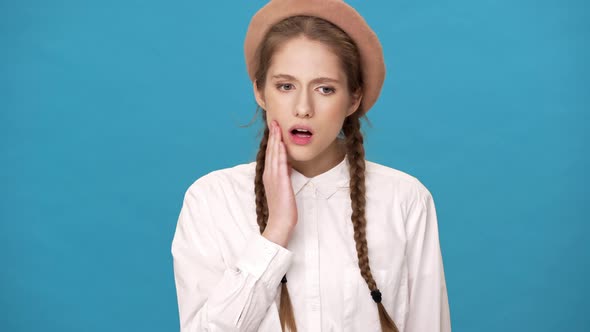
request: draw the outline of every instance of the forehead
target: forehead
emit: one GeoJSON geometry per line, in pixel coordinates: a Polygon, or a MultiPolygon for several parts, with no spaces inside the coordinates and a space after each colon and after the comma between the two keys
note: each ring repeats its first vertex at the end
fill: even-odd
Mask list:
{"type": "Polygon", "coordinates": [[[276,51],[272,58],[268,73],[271,77],[276,74],[288,74],[299,79],[310,80],[319,77],[328,77],[341,80],[345,78],[341,66],[340,60],[331,48],[321,42],[308,39],[304,37],[299,37],[287,41],[280,47],[276,51]]]}

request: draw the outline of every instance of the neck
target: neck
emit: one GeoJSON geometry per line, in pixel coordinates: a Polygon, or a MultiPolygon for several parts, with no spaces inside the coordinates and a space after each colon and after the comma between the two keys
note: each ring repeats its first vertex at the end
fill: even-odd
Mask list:
{"type": "Polygon", "coordinates": [[[306,177],[311,178],[323,173],[334,167],[342,161],[346,154],[346,148],[335,140],[335,142],[327,149],[322,153],[313,159],[304,161],[292,160],[289,156],[289,163],[292,167],[294,169],[306,177]]]}

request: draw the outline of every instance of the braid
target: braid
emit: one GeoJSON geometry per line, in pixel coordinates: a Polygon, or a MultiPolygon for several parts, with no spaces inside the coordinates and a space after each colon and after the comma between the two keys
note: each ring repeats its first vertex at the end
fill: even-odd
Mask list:
{"type": "Polygon", "coordinates": [[[255,194],[257,221],[260,229],[260,233],[263,233],[266,227],[267,222],[268,218],[268,208],[266,198],[265,190],[262,179],[265,166],[266,150],[268,142],[269,134],[269,128],[265,126],[264,134],[260,144],[256,159],[255,189],[255,194]]]}
{"type": "MultiPolygon", "coordinates": [[[[261,235],[264,231],[267,224],[269,214],[264,185],[262,179],[265,166],[266,151],[269,135],[269,129],[265,124],[264,134],[259,146],[259,150],[256,157],[256,171],[254,185],[257,220],[261,235]]],[[[295,323],[294,314],[286,282],[287,282],[286,275],[281,282],[281,291],[279,312],[279,316],[283,332],[285,331],[297,332],[297,328],[295,323]]],[[[266,124],[266,114],[264,110],[262,113],[263,121],[266,124]]]]}
{"type": "Polygon", "coordinates": [[[343,126],[343,130],[346,137],[347,158],[350,166],[350,193],[352,212],[351,218],[354,230],[354,237],[358,259],[358,263],[360,270],[362,276],[366,282],[373,298],[377,303],[382,332],[398,332],[396,325],[386,311],[381,301],[381,294],[372,275],[369,263],[368,249],[366,237],[366,225],[367,223],[365,211],[366,204],[365,171],[365,154],[363,142],[363,136],[360,130],[360,123],[359,116],[362,112],[358,110],[346,119],[343,126]]]}

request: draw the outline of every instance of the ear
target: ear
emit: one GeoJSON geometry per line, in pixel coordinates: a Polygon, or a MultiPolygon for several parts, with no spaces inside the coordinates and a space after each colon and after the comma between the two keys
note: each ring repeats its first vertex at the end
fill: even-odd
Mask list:
{"type": "Polygon", "coordinates": [[[352,114],[356,111],[357,111],[361,103],[363,95],[362,96],[362,91],[359,87],[359,89],[351,95],[351,103],[347,112],[347,116],[351,115],[352,114]]]}
{"type": "Polygon", "coordinates": [[[257,82],[255,79],[253,82],[253,90],[255,97],[256,101],[261,108],[265,110],[266,108],[266,102],[265,104],[263,93],[258,89],[257,82]]]}

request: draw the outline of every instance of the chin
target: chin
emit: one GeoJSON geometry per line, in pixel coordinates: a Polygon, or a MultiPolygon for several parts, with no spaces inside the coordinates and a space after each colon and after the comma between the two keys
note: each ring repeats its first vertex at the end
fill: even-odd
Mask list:
{"type": "Polygon", "coordinates": [[[294,147],[289,147],[287,154],[289,159],[294,161],[303,162],[311,161],[317,157],[317,151],[308,146],[292,146],[294,147]]]}

